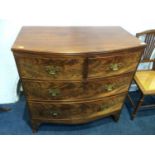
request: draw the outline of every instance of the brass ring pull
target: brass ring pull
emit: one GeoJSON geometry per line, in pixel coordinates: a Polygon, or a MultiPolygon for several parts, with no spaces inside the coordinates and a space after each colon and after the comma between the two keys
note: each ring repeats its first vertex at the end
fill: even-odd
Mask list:
{"type": "Polygon", "coordinates": [[[60,70],[58,66],[46,66],[45,68],[48,74],[54,76],[52,77],[56,77],[56,76],[60,70]]]}
{"type": "Polygon", "coordinates": [[[60,90],[57,88],[50,88],[49,90],[48,88],[48,93],[53,97],[59,96],[60,94],[60,90]]]}

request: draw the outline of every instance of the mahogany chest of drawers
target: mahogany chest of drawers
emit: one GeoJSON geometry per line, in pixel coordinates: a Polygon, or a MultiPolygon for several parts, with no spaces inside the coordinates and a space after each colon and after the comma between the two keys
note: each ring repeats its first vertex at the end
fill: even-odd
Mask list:
{"type": "Polygon", "coordinates": [[[47,122],[71,124],[85,123],[94,120],[108,116],[113,116],[117,121],[134,74],[141,57],[145,44],[140,43],[138,39],[131,35],[121,27],[23,27],[20,32],[12,48],[23,87],[29,110],[33,132],[37,129],[41,123],[47,122]]]}

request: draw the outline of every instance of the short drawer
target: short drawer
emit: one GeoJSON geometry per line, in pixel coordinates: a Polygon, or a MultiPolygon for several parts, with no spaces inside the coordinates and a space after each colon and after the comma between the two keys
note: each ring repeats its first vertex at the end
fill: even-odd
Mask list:
{"type": "Polygon", "coordinates": [[[89,59],[88,73],[88,77],[90,78],[99,77],[105,77],[110,76],[117,75],[129,72],[134,71],[139,61],[141,53],[141,51],[136,51],[138,52],[127,52],[117,55],[113,55],[101,57],[94,57],[89,59]]]}
{"type": "Polygon", "coordinates": [[[65,100],[70,101],[87,99],[100,98],[107,96],[108,96],[125,92],[128,90],[129,84],[131,80],[133,73],[129,73],[131,74],[126,74],[119,76],[108,78],[92,80],[87,81],[86,83],[80,82],[61,82],[63,81],[56,82],[38,81],[34,81],[24,80],[24,86],[25,92],[29,100],[65,100]]]}
{"type": "Polygon", "coordinates": [[[123,104],[124,99],[125,95],[124,94],[120,94],[122,95],[115,96],[108,98],[103,98],[102,100],[87,102],[73,103],[69,104],[64,102],[55,103],[51,102],[35,102],[30,101],[28,102],[29,104],[30,111],[33,119],[37,118],[54,119],[71,119],[84,118],[90,116],[95,116],[107,114],[112,112],[120,110],[123,104]]]}
{"type": "Polygon", "coordinates": [[[57,58],[59,57],[53,58],[43,58],[35,56],[32,57],[28,56],[26,57],[16,56],[16,60],[18,64],[19,70],[20,68],[20,73],[22,78],[34,79],[49,80],[62,80],[66,79],[71,80],[81,80],[82,78],[83,59],[79,57],[67,57],[57,58]]]}

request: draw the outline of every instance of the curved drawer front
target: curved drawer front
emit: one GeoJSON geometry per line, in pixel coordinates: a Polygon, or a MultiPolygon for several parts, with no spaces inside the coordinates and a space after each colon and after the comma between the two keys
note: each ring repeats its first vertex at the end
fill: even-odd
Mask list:
{"type": "Polygon", "coordinates": [[[129,84],[131,80],[132,72],[129,76],[129,74],[121,76],[95,80],[90,80],[86,83],[78,82],[44,82],[46,81],[40,82],[36,82],[24,80],[24,87],[26,91],[29,100],[66,100],[70,101],[87,99],[100,98],[107,96],[114,95],[120,93],[125,92],[128,90],[129,84]]]}
{"type": "Polygon", "coordinates": [[[135,70],[136,67],[138,63],[141,53],[141,51],[137,52],[123,53],[121,55],[102,57],[98,57],[90,58],[89,61],[88,77],[90,78],[97,77],[103,77],[117,75],[124,73],[130,72],[135,70]]]}
{"type": "Polygon", "coordinates": [[[58,103],[48,102],[35,102],[29,101],[29,105],[32,116],[32,118],[36,118],[55,119],[71,119],[82,118],[90,116],[95,116],[102,115],[119,110],[120,110],[123,104],[124,99],[125,95],[124,94],[120,94],[122,95],[115,96],[108,98],[103,98],[102,100],[87,102],[76,103],[74,102],[73,104],[61,103],[61,102],[57,104],[58,103]]]}
{"type": "Polygon", "coordinates": [[[54,80],[54,79],[58,80],[62,80],[66,79],[71,80],[81,80],[82,78],[83,59],[81,58],[43,58],[45,59],[39,58],[21,57],[17,57],[20,70],[22,78],[34,79],[49,80],[54,80]]]}
{"type": "Polygon", "coordinates": [[[85,97],[90,98],[100,98],[108,96],[114,95],[128,91],[129,85],[131,81],[133,74],[134,73],[129,73],[131,74],[125,74],[118,76],[108,78],[100,79],[93,81],[94,80],[89,80],[86,86],[86,93],[85,97]]]}

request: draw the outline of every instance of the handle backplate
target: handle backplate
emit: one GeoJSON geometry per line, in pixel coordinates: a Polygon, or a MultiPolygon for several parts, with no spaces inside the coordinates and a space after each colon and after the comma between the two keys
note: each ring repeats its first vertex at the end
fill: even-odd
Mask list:
{"type": "Polygon", "coordinates": [[[55,97],[60,95],[60,89],[56,88],[50,88],[49,87],[48,92],[51,96],[55,97]]]}

